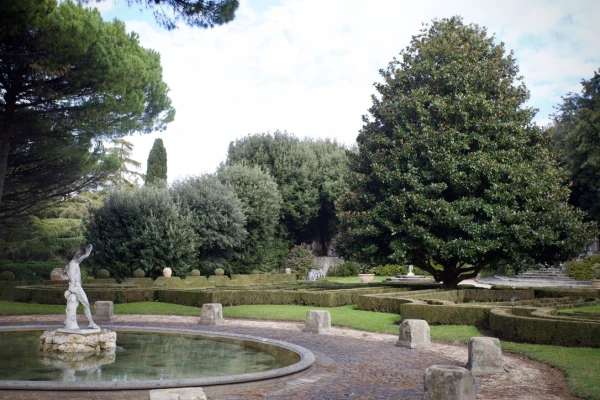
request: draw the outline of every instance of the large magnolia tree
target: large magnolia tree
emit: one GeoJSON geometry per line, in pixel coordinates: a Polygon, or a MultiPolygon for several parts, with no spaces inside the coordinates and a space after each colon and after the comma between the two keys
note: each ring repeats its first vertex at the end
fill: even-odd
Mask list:
{"type": "Polygon", "coordinates": [[[525,104],[529,96],[512,55],[480,26],[464,24],[459,17],[434,21],[413,38],[409,46],[380,73],[384,81],[375,85],[377,93],[357,139],[359,152],[350,155],[349,192],[339,199],[341,230],[337,242],[337,250],[344,257],[374,264],[391,262],[413,264],[430,273],[446,287],[454,287],[464,279],[475,277],[479,271],[488,266],[511,263],[517,269],[537,263],[555,263],[576,255],[594,236],[595,226],[582,222],[582,212],[568,205],[569,190],[565,185],[565,171],[559,168],[548,147],[548,138],[532,121],[536,111],[525,104]]]}

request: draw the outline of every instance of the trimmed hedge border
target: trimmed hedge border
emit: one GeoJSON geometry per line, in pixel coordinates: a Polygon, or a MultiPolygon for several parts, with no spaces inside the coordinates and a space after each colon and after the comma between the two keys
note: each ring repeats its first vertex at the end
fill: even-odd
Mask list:
{"type": "Polygon", "coordinates": [[[600,347],[600,318],[580,313],[576,315],[558,314],[556,307],[576,307],[599,303],[600,291],[573,289],[499,289],[495,290],[467,289],[466,290],[444,291],[433,290],[403,293],[370,294],[359,297],[357,305],[362,310],[400,314],[403,319],[423,319],[432,324],[457,325],[473,325],[488,329],[503,339],[525,342],[570,346],[583,346],[600,347]],[[492,304],[470,304],[471,301],[490,302],[492,304]]]}
{"type": "Polygon", "coordinates": [[[543,317],[535,311],[530,311],[530,315],[522,315],[511,308],[493,308],[490,312],[490,329],[503,339],[521,342],[568,346],[600,347],[600,321],[592,321],[578,320],[574,318],[550,318],[548,314],[543,317]]]}

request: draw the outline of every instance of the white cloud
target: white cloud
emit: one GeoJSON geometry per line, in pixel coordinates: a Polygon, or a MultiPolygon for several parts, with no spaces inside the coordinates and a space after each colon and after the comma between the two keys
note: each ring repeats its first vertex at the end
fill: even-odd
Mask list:
{"type": "Polygon", "coordinates": [[[513,49],[531,95],[530,105],[541,109],[537,122],[543,123],[560,97],[570,91],[579,91],[579,80],[591,77],[600,64],[600,51],[594,41],[600,34],[600,6],[591,1],[564,2],[533,0],[527,2],[482,0],[409,2],[378,0],[370,2],[342,0],[284,0],[258,11],[249,0],[242,1],[235,20],[228,25],[209,30],[194,29],[183,26],[171,32],[138,21],[127,21],[127,28],[139,33],[143,45],[161,53],[165,80],[171,89],[171,97],[177,111],[176,120],[165,132],[132,139],[136,146],[133,157],[145,163],[155,137],[163,137],[167,150],[170,181],[180,175],[212,172],[225,157],[229,142],[251,133],[286,130],[302,137],[330,137],[351,145],[362,125],[361,118],[371,104],[370,95],[374,93],[373,82],[379,81],[378,69],[383,68],[409,44],[412,35],[418,34],[421,23],[460,14],[467,23],[477,23],[488,28],[489,33],[496,33],[497,40],[505,42],[507,51],[513,49]]]}

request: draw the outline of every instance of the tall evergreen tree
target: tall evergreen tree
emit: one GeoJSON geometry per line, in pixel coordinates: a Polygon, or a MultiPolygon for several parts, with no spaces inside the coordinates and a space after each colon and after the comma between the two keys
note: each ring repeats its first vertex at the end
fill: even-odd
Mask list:
{"type": "Polygon", "coordinates": [[[162,129],[173,119],[174,113],[162,75],[160,57],[156,52],[142,48],[136,33],[128,33],[122,21],[104,22],[99,12],[86,9],[67,0],[57,5],[55,0],[8,0],[0,3],[0,219],[33,212],[41,206],[103,181],[112,170],[99,143],[103,140],[122,137],[135,132],[146,133],[162,129]]]}
{"type": "Polygon", "coordinates": [[[145,181],[146,185],[153,184],[162,184],[166,185],[167,177],[167,156],[166,149],[161,138],[157,138],[154,142],[153,146],[149,154],[147,162],[147,168],[145,181]]]}
{"type": "Polygon", "coordinates": [[[561,160],[570,172],[570,179],[572,183],[571,204],[580,207],[587,212],[590,219],[600,222],[600,81],[600,69],[590,80],[582,80],[582,93],[570,93],[563,98],[563,102],[554,116],[554,125],[550,128],[553,138],[554,147],[561,151],[561,160]]]}
{"type": "Polygon", "coordinates": [[[136,171],[141,165],[141,163],[131,158],[131,154],[133,149],[133,144],[125,139],[115,139],[111,141],[114,146],[108,149],[107,153],[118,160],[118,168],[116,172],[109,177],[109,181],[119,190],[127,189],[131,189],[136,186],[138,177],[144,179],[144,175],[136,171]]]}
{"type": "Polygon", "coordinates": [[[455,287],[461,280],[474,277],[485,267],[509,263],[517,269],[539,263],[555,263],[576,255],[596,234],[595,226],[582,222],[582,212],[568,205],[569,189],[564,185],[565,171],[557,167],[555,158],[548,148],[547,137],[532,121],[536,111],[524,105],[529,96],[512,54],[506,55],[503,44],[496,44],[483,27],[464,24],[459,16],[435,21],[413,38],[409,46],[381,72],[384,82],[375,85],[379,95],[373,97],[373,104],[358,136],[358,153],[350,155],[349,191],[339,200],[341,228],[337,249],[344,258],[373,263],[390,263],[414,264],[430,273],[447,287],[455,287]]]}

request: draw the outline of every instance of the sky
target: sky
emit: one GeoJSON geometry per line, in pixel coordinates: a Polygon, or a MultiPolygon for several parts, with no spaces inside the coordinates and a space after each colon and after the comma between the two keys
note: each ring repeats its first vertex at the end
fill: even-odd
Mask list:
{"type": "Polygon", "coordinates": [[[459,15],[466,24],[474,23],[487,28],[489,34],[495,36],[496,43],[503,42],[507,51],[512,51],[531,96],[527,105],[539,109],[534,122],[547,126],[555,107],[568,92],[581,92],[581,80],[591,78],[600,68],[600,3],[596,0],[417,0],[241,0],[234,22],[208,30],[180,25],[177,30],[169,31],[156,25],[151,11],[135,5],[128,7],[125,0],[105,0],[93,6],[99,8],[105,20],[119,19],[125,22],[128,30],[139,34],[141,46],[157,51],[161,56],[163,79],[171,89],[169,94],[176,112],[175,120],[163,132],[127,137],[135,145],[132,158],[143,163],[139,171],[144,173],[149,152],[155,139],[162,138],[167,151],[169,183],[179,178],[213,172],[225,160],[229,143],[250,134],[286,131],[300,138],[328,138],[347,145],[354,143],[375,92],[373,83],[381,81],[379,72],[410,43],[411,38],[419,33],[424,22],[459,15]]]}

